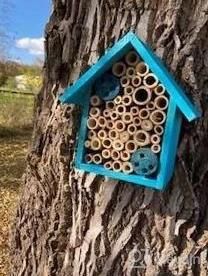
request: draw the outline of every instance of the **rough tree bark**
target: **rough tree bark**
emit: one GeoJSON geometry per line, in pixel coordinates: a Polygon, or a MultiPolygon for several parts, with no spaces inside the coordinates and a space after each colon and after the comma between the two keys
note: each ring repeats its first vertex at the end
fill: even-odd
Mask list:
{"type": "Polygon", "coordinates": [[[208,0],[162,0],[158,1],[138,0],[53,0],[53,12],[45,30],[46,52],[44,86],[38,97],[33,139],[32,144],[27,160],[27,167],[24,179],[24,190],[17,212],[11,240],[12,270],[10,275],[27,275],[40,276],[69,275],[77,276],[88,275],[208,275],[207,260],[208,230],[208,213],[207,209],[208,189],[208,168],[207,164],[208,148],[208,102],[208,0]],[[152,46],[176,77],[186,88],[189,95],[203,111],[203,118],[191,124],[184,122],[178,153],[177,164],[173,180],[166,192],[158,192],[74,170],[73,161],[75,140],[79,111],[75,106],[60,105],[56,97],[68,83],[72,83],[90,65],[115,41],[130,29],[134,31],[152,46]]]}

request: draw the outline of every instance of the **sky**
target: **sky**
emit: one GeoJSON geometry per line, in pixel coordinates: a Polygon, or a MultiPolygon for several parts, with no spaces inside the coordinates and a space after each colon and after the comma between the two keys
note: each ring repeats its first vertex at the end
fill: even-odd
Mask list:
{"type": "MultiPolygon", "coordinates": [[[[31,64],[38,58],[43,58],[44,54],[43,47],[43,42],[44,30],[45,26],[48,21],[50,15],[51,9],[51,4],[52,0],[10,0],[11,5],[7,14],[8,27],[13,38],[11,44],[10,54],[10,58],[14,60],[18,60],[23,63],[31,64]]],[[[8,0],[0,0],[0,1],[10,1],[8,0]]]]}

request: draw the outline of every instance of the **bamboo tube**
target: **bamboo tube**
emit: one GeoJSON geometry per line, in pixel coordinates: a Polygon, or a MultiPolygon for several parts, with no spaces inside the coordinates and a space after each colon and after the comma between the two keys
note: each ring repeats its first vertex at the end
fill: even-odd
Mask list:
{"type": "Polygon", "coordinates": [[[124,88],[124,94],[127,95],[131,96],[132,95],[134,91],[134,87],[130,85],[128,85],[128,86],[124,88]]]}
{"type": "Polygon", "coordinates": [[[134,116],[140,115],[139,114],[139,107],[135,106],[133,106],[132,108],[131,106],[130,113],[134,116]]]}
{"type": "Polygon", "coordinates": [[[142,130],[138,130],[134,136],[134,139],[137,145],[142,147],[148,145],[150,142],[150,134],[146,131],[142,130]]]}
{"type": "Polygon", "coordinates": [[[137,64],[136,68],[136,72],[139,76],[143,77],[149,73],[149,67],[146,63],[142,62],[141,62],[137,64]]]}
{"type": "Polygon", "coordinates": [[[150,119],[153,123],[155,125],[162,125],[165,121],[166,119],[166,115],[164,111],[158,110],[153,111],[150,115],[150,119]]]}
{"type": "Polygon", "coordinates": [[[91,105],[95,107],[100,106],[102,102],[100,98],[96,95],[93,95],[90,100],[91,105]]]}
{"type": "Polygon", "coordinates": [[[106,108],[110,110],[114,109],[115,105],[116,104],[112,101],[108,101],[107,103],[106,101],[106,108]]]}
{"type": "Polygon", "coordinates": [[[161,140],[160,136],[156,135],[158,134],[153,134],[151,137],[151,143],[154,144],[159,144],[161,140]]]}
{"type": "Polygon", "coordinates": [[[108,120],[106,126],[107,129],[112,129],[114,125],[112,121],[110,120],[108,120]]]}
{"type": "Polygon", "coordinates": [[[122,162],[118,160],[116,162],[115,160],[112,164],[112,169],[117,172],[120,172],[122,169],[122,162]]]}
{"type": "Polygon", "coordinates": [[[134,119],[133,117],[133,122],[135,126],[140,126],[141,125],[141,121],[139,117],[135,117],[134,119]]]}
{"type": "Polygon", "coordinates": [[[131,80],[132,85],[136,88],[140,86],[142,81],[140,77],[139,76],[136,76],[132,77],[132,82],[131,80]]]}
{"type": "Polygon", "coordinates": [[[125,147],[126,151],[130,153],[132,153],[136,151],[138,147],[137,143],[133,140],[130,140],[126,142],[125,147]]]}
{"type": "Polygon", "coordinates": [[[122,104],[124,104],[126,106],[130,106],[132,104],[132,100],[131,96],[127,95],[124,95],[122,98],[122,104]]]}
{"type": "Polygon", "coordinates": [[[163,133],[164,132],[164,128],[160,125],[156,125],[154,128],[154,132],[158,135],[161,136],[163,133]]]}
{"type": "Polygon", "coordinates": [[[90,116],[94,117],[98,117],[100,114],[100,109],[96,107],[92,107],[90,110],[89,115],[90,113],[90,116]]]}
{"type": "Polygon", "coordinates": [[[124,162],[122,168],[123,173],[126,174],[131,174],[133,171],[133,167],[131,163],[129,162],[124,162]]]}
{"type": "Polygon", "coordinates": [[[162,110],[166,110],[168,106],[169,102],[166,96],[163,95],[161,96],[156,97],[154,101],[156,109],[162,110]]]}
{"type": "Polygon", "coordinates": [[[105,140],[102,140],[102,144],[104,148],[109,149],[111,148],[112,143],[111,139],[107,138],[103,139],[105,140]]]}
{"type": "Polygon", "coordinates": [[[91,149],[95,151],[100,150],[102,145],[100,140],[99,139],[95,137],[95,139],[93,136],[91,143],[91,149]]]}
{"type": "Polygon", "coordinates": [[[122,140],[117,139],[117,140],[112,141],[112,146],[115,150],[120,151],[124,148],[124,144],[120,141],[122,140]]]}
{"type": "Polygon", "coordinates": [[[105,163],[104,164],[104,168],[110,170],[112,167],[112,163],[113,162],[109,161],[105,163]]]}
{"type": "Polygon", "coordinates": [[[111,157],[114,161],[115,159],[115,161],[120,159],[120,155],[119,151],[118,151],[114,149],[111,151],[111,157]]]}
{"type": "Polygon", "coordinates": [[[113,140],[119,139],[119,132],[117,130],[113,129],[112,128],[109,132],[109,134],[108,134],[110,139],[113,140]]]}
{"type": "Polygon", "coordinates": [[[96,132],[93,130],[89,130],[88,133],[88,139],[93,139],[91,138],[96,137],[96,132]]]}
{"type": "Polygon", "coordinates": [[[157,153],[159,153],[161,150],[161,146],[157,144],[153,144],[151,147],[152,152],[157,153]]]}
{"type": "Polygon", "coordinates": [[[139,58],[138,54],[134,51],[130,51],[125,57],[125,60],[127,64],[134,67],[138,64],[139,60],[139,58]]]}
{"type": "Polygon", "coordinates": [[[110,116],[110,110],[106,109],[103,110],[103,115],[105,118],[109,118],[110,116]]]}
{"type": "Polygon", "coordinates": [[[151,131],[153,129],[153,125],[151,121],[149,120],[144,120],[141,122],[141,126],[142,130],[147,131],[151,131]]]}
{"type": "Polygon", "coordinates": [[[98,134],[98,138],[101,140],[105,139],[107,136],[107,132],[105,130],[101,129],[102,130],[99,130],[98,134]]]}
{"type": "Polygon", "coordinates": [[[124,161],[128,161],[130,158],[131,157],[129,152],[126,150],[124,150],[120,152],[121,160],[124,161]]]}
{"type": "Polygon", "coordinates": [[[149,110],[145,108],[141,109],[139,112],[139,116],[141,120],[144,120],[149,118],[150,114],[149,110]]]}
{"type": "Polygon", "coordinates": [[[122,143],[124,143],[128,141],[130,136],[128,132],[126,131],[119,133],[120,135],[120,139],[122,143]]]}
{"type": "Polygon", "coordinates": [[[130,124],[129,126],[128,124],[127,130],[130,135],[134,135],[136,133],[137,129],[137,128],[134,124],[130,124]]]}
{"type": "Polygon", "coordinates": [[[91,130],[93,130],[97,128],[98,126],[98,122],[97,118],[91,117],[87,120],[87,127],[91,130]]]}
{"type": "Polygon", "coordinates": [[[121,115],[126,112],[126,107],[123,105],[120,105],[116,106],[116,112],[120,115],[121,115]]]}
{"type": "Polygon", "coordinates": [[[119,118],[119,114],[115,111],[112,111],[110,114],[110,116],[111,120],[115,121],[116,120],[119,118]]]}
{"type": "Polygon", "coordinates": [[[103,160],[102,161],[102,157],[101,154],[94,154],[92,157],[93,162],[96,164],[101,164],[103,160]]]}
{"type": "Polygon", "coordinates": [[[120,83],[122,87],[127,87],[130,83],[130,78],[126,76],[124,76],[120,79],[120,83]]]}
{"type": "Polygon", "coordinates": [[[128,124],[132,122],[133,120],[133,116],[130,112],[126,112],[126,113],[122,115],[122,119],[125,124],[128,124]]]}
{"type": "Polygon", "coordinates": [[[134,67],[128,67],[126,72],[126,76],[130,78],[134,76],[135,74],[136,76],[136,72],[134,67]]]}
{"type": "Polygon", "coordinates": [[[85,161],[88,165],[89,164],[93,162],[92,154],[86,154],[85,157],[85,161]]]}
{"type": "Polygon", "coordinates": [[[154,110],[155,108],[155,103],[152,101],[151,101],[147,103],[146,108],[149,110],[154,110]]]}
{"type": "Polygon", "coordinates": [[[159,84],[156,88],[155,86],[154,93],[158,96],[160,96],[164,94],[165,92],[165,87],[161,84],[159,84]]]}
{"type": "Polygon", "coordinates": [[[105,128],[107,124],[107,119],[106,121],[105,117],[101,116],[98,118],[98,123],[99,127],[104,128],[105,128]]]}
{"type": "Polygon", "coordinates": [[[150,73],[146,75],[143,80],[144,85],[149,88],[152,89],[156,87],[158,83],[158,79],[155,74],[151,73],[150,73]]]}
{"type": "Polygon", "coordinates": [[[121,132],[123,132],[124,131],[126,126],[125,127],[125,123],[121,120],[117,120],[117,122],[116,120],[114,126],[116,130],[116,131],[121,132]]]}
{"type": "Polygon", "coordinates": [[[151,93],[150,89],[144,86],[140,86],[139,88],[135,89],[135,91],[134,91],[132,96],[133,100],[133,102],[137,105],[144,105],[148,103],[151,99],[151,93]]]}
{"type": "Polygon", "coordinates": [[[89,149],[91,147],[91,143],[88,139],[86,142],[85,140],[85,147],[89,149]]]}
{"type": "Polygon", "coordinates": [[[117,105],[121,104],[122,100],[122,97],[121,96],[117,96],[114,100],[114,103],[117,105]]]}
{"type": "Polygon", "coordinates": [[[109,149],[106,149],[102,150],[102,157],[105,159],[109,159],[111,156],[111,151],[109,149]]]}
{"type": "Polygon", "coordinates": [[[121,77],[125,75],[126,71],[126,67],[125,63],[121,62],[118,62],[114,64],[112,68],[112,70],[113,74],[117,77],[121,77]]]}

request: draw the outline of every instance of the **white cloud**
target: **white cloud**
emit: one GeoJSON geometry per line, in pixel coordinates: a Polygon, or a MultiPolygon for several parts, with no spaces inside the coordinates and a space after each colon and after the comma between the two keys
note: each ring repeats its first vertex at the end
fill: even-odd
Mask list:
{"type": "Polygon", "coordinates": [[[25,37],[27,38],[23,38],[16,40],[16,47],[19,48],[27,50],[30,54],[38,56],[40,56],[44,54],[44,38],[33,38],[25,37]]]}

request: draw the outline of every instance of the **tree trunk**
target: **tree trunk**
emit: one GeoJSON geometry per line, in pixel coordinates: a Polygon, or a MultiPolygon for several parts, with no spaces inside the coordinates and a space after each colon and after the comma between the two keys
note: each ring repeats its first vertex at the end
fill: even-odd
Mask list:
{"type": "Polygon", "coordinates": [[[52,17],[46,27],[45,38],[46,57],[44,71],[44,86],[38,97],[32,146],[28,155],[26,172],[24,176],[24,188],[12,231],[11,244],[12,266],[10,275],[47,276],[64,275],[68,276],[113,275],[208,275],[207,259],[208,231],[208,210],[207,206],[208,194],[208,168],[207,164],[208,148],[208,119],[208,102],[208,0],[162,0],[158,1],[138,0],[72,0],[54,0],[52,17]],[[79,116],[79,110],[73,105],[61,105],[58,101],[58,96],[67,85],[71,83],[110,46],[129,30],[132,30],[148,43],[165,62],[174,75],[186,89],[188,94],[203,111],[203,117],[194,123],[187,123],[184,119],[174,178],[165,192],[160,192],[109,179],[75,170],[73,161],[76,134],[79,116]]]}

